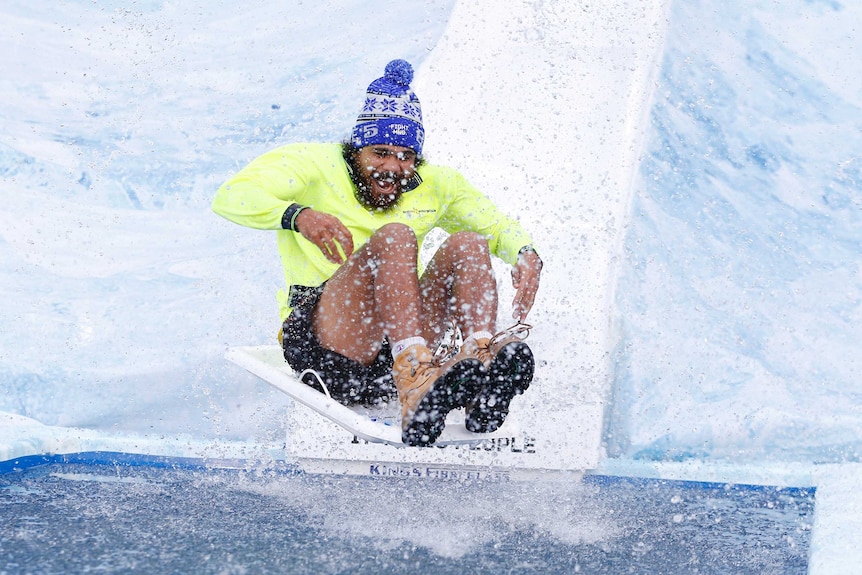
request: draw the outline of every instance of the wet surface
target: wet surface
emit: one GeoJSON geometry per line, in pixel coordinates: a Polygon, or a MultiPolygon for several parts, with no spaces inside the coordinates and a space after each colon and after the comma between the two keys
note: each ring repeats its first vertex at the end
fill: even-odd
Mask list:
{"type": "Polygon", "coordinates": [[[53,464],[0,475],[0,573],[406,573],[533,573],[806,574],[814,505],[814,489],[788,489],[588,476],[582,482],[448,482],[411,479],[293,475],[268,471],[217,471],[105,465],[53,464]]]}

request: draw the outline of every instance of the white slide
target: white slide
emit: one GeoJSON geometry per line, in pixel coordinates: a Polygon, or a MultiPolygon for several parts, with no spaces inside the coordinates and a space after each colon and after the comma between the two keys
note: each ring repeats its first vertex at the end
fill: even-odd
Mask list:
{"type": "MultiPolygon", "coordinates": [[[[616,339],[611,323],[617,263],[628,218],[634,180],[647,128],[655,81],[660,69],[669,4],[668,0],[627,0],[550,2],[515,0],[496,7],[479,0],[460,0],[438,44],[416,73],[415,91],[421,99],[427,138],[424,152],[429,162],[452,165],[527,229],[544,263],[540,291],[528,321],[534,328],[528,342],[537,360],[534,382],[512,409],[523,428],[534,429],[538,441],[566,445],[559,450],[588,468],[595,467],[601,454],[604,408],[609,398],[612,352],[616,339]]],[[[509,305],[514,294],[507,265],[497,269],[501,308],[498,323],[502,328],[512,323],[509,305]]]]}
{"type": "MultiPolygon", "coordinates": [[[[284,360],[283,353],[279,346],[252,346],[231,348],[226,355],[228,359],[252,373],[307,407],[332,421],[354,435],[357,439],[400,447],[408,447],[401,441],[400,409],[396,401],[381,408],[357,406],[346,406],[301,382],[297,375],[284,360]]],[[[507,421],[499,430],[490,434],[476,434],[465,429],[463,411],[454,411],[448,419],[446,427],[434,445],[473,444],[497,437],[505,437],[515,432],[514,425],[507,421]]]]}
{"type": "MultiPolygon", "coordinates": [[[[427,137],[424,153],[430,162],[452,165],[531,232],[544,263],[540,293],[528,321],[535,327],[528,342],[536,357],[536,373],[530,389],[512,401],[509,419],[502,429],[480,443],[459,424],[457,412],[435,448],[400,448],[400,427],[394,419],[342,407],[284,373],[279,349],[240,348],[229,351],[230,358],[312,409],[295,408],[288,411],[287,450],[307,469],[322,472],[435,476],[441,468],[448,476],[464,469],[491,469],[508,473],[548,470],[575,472],[595,468],[600,460],[604,411],[608,394],[613,336],[610,323],[614,267],[628,213],[632,184],[663,43],[666,6],[665,0],[612,0],[598,4],[583,2],[550,3],[515,0],[486,18],[489,4],[476,0],[459,1],[440,41],[417,72],[414,88],[421,100],[427,137]]],[[[508,306],[514,294],[506,265],[497,269],[501,308],[498,326],[513,324],[508,306]]]]}

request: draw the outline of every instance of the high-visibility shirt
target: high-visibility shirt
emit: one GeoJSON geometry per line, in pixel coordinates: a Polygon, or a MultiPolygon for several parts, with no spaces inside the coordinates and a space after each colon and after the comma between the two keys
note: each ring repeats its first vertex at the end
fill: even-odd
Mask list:
{"type": "Polygon", "coordinates": [[[282,319],[286,318],[291,309],[288,295],[293,286],[318,286],[332,276],[339,266],[327,260],[318,247],[296,232],[282,228],[282,215],[293,202],[336,216],[352,234],[355,250],[365,244],[373,233],[386,224],[396,222],[409,226],[415,232],[420,248],[427,234],[437,226],[447,232],[473,231],[487,238],[491,252],[507,263],[515,265],[520,248],[532,244],[530,237],[515,220],[505,215],[484,195],[455,170],[447,167],[425,164],[417,170],[423,181],[419,186],[403,195],[396,207],[384,211],[370,210],[358,201],[340,144],[305,143],[286,145],[272,150],[255,159],[220,187],[212,203],[212,209],[218,214],[236,223],[256,229],[277,230],[278,247],[283,265],[287,290],[278,290],[278,300],[282,319]]]}

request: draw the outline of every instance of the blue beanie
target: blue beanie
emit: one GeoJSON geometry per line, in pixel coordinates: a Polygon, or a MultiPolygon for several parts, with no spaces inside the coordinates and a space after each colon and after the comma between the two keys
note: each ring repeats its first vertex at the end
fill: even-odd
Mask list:
{"type": "Polygon", "coordinates": [[[421,108],[419,100],[410,88],[410,84],[413,78],[413,68],[406,60],[393,60],[386,65],[384,76],[373,81],[367,90],[365,103],[352,132],[352,143],[358,148],[370,145],[385,144],[406,147],[421,155],[424,138],[424,129],[422,125],[421,108]]]}

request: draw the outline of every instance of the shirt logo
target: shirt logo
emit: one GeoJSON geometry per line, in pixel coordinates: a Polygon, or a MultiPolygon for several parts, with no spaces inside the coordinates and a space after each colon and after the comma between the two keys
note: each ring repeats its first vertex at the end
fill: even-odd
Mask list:
{"type": "Polygon", "coordinates": [[[406,218],[411,219],[418,219],[428,215],[432,215],[436,214],[436,209],[423,209],[411,208],[403,212],[406,218]]]}

